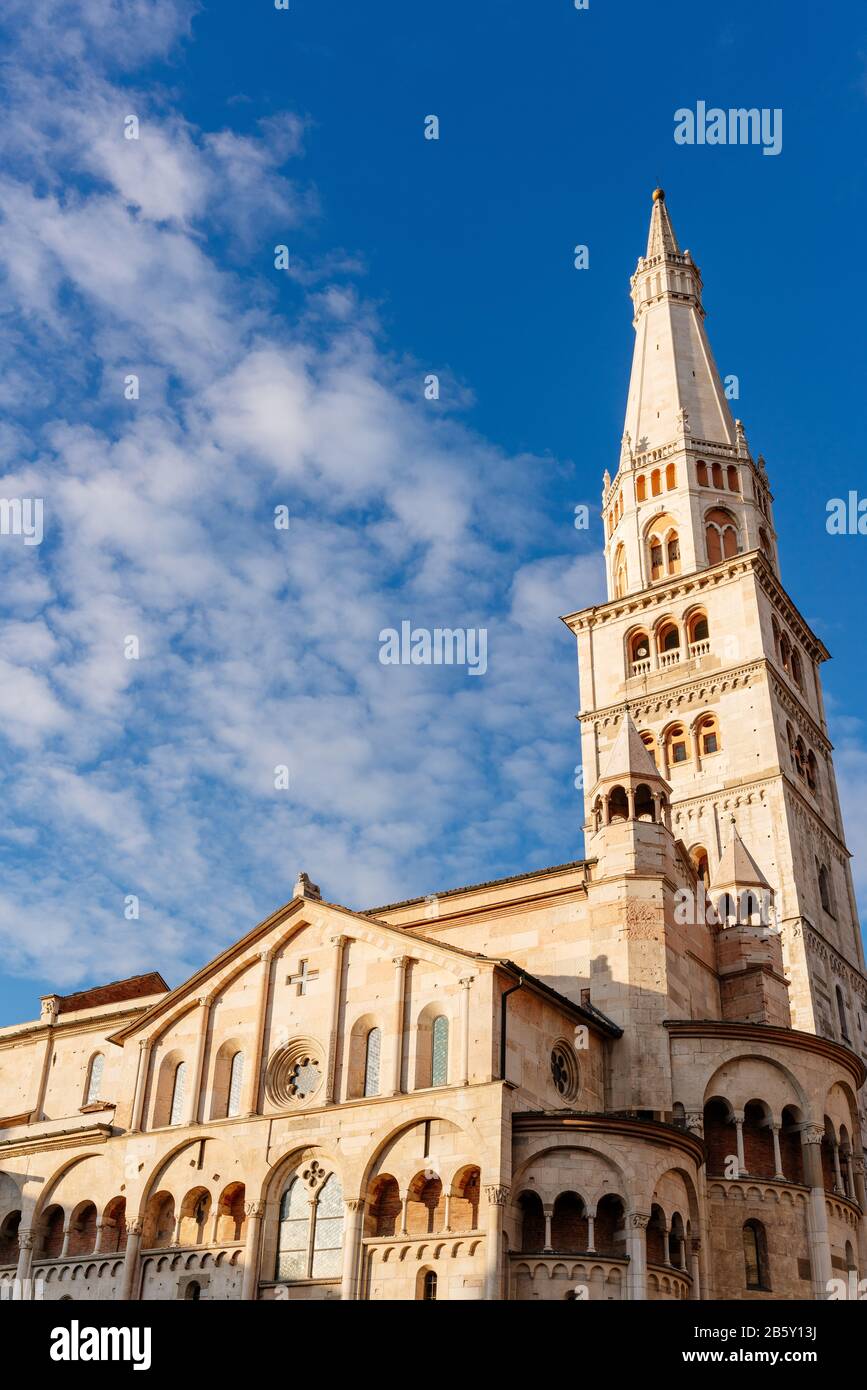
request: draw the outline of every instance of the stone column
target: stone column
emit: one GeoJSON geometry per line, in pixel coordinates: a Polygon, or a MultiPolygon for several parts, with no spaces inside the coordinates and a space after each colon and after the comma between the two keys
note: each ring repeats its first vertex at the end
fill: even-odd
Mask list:
{"type": "Polygon", "coordinates": [[[825,1199],[824,1180],[821,1157],[821,1145],[824,1138],[824,1131],[821,1127],[807,1125],[801,1131],[805,1181],[811,1187],[808,1217],[809,1250],[814,1297],[819,1300],[825,1300],[828,1295],[828,1285],[832,1275],[832,1268],[825,1199]]]}
{"type": "Polygon", "coordinates": [[[456,1083],[461,1086],[467,1086],[469,1079],[470,1014],[470,989],[472,982],[472,976],[460,980],[461,991],[460,1008],[461,1041],[460,1060],[460,1073],[456,1083]]]}
{"type": "Polygon", "coordinates": [[[785,1180],[785,1176],[783,1172],[782,1166],[780,1144],[780,1136],[781,1126],[775,1123],[771,1126],[773,1141],[775,1172],[775,1178],[778,1180],[785,1180]]]}
{"type": "Polygon", "coordinates": [[[16,1271],[16,1279],[19,1289],[23,1288],[24,1282],[30,1278],[35,1240],[35,1231],[31,1228],[19,1228],[18,1236],[19,1242],[19,1256],[16,1271]]]}
{"type": "Polygon", "coordinates": [[[253,1045],[252,1064],[245,1082],[245,1097],[243,1109],[247,1117],[253,1117],[258,1113],[264,1045],[264,1032],[269,992],[272,951],[264,950],[259,953],[260,968],[258,1004],[253,1045]]]}
{"type": "Polygon", "coordinates": [[[743,1130],[744,1116],[743,1112],[735,1112],[733,1116],[736,1128],[736,1145],[738,1165],[738,1176],[742,1177],[747,1175],[747,1171],[745,1161],[743,1137],[743,1130]]]}
{"type": "Polygon", "coordinates": [[[392,1062],[391,1094],[396,1095],[400,1094],[402,1089],[405,995],[406,972],[408,957],[403,955],[394,957],[392,962],[395,970],[392,1030],[393,1043],[392,1062]]]}
{"type": "Polygon", "coordinates": [[[104,1222],[100,1217],[95,1224],[95,1235],[94,1254],[101,1253],[104,1229],[104,1222]]]}
{"type": "Polygon", "coordinates": [[[326,1104],[335,1103],[338,1098],[336,1094],[340,1040],[339,1035],[339,1026],[344,955],[349,938],[344,935],[338,935],[329,939],[333,954],[332,959],[332,987],[327,1072],[326,1104]]]}
{"type": "Polygon", "coordinates": [[[259,1238],[262,1218],[265,1211],[265,1203],[261,1201],[253,1201],[245,1204],[246,1226],[241,1298],[245,1301],[255,1301],[257,1297],[259,1249],[259,1238]]]}
{"type": "Polygon", "coordinates": [[[835,1139],[831,1143],[834,1168],[834,1191],[841,1194],[845,1191],[842,1178],[839,1157],[839,1143],[835,1139]]]}
{"type": "Polygon", "coordinates": [[[702,1296],[701,1289],[700,1259],[701,1245],[700,1239],[693,1239],[691,1243],[690,1262],[690,1270],[692,1278],[692,1284],[690,1296],[692,1300],[700,1300],[702,1296]]]}
{"type": "Polygon", "coordinates": [[[552,1251],[552,1220],[553,1208],[549,1205],[545,1205],[543,1208],[545,1224],[545,1232],[543,1249],[543,1253],[548,1253],[552,1251]]]}
{"type": "Polygon", "coordinates": [[[408,1194],[403,1197],[401,1204],[401,1214],[399,1235],[403,1236],[407,1234],[408,1208],[408,1203],[409,1199],[408,1194]]]}
{"type": "Polygon", "coordinates": [[[502,1280],[503,1276],[502,1239],[504,1209],[509,1197],[510,1189],[506,1186],[488,1185],[485,1189],[488,1205],[486,1231],[486,1256],[485,1299],[489,1301],[498,1301],[502,1299],[502,1280]]]}
{"type": "Polygon", "coordinates": [[[629,1301],[646,1301],[646,1232],[651,1216],[645,1213],[631,1212],[627,1218],[627,1253],[629,1257],[629,1264],[627,1274],[627,1283],[629,1301]]]}
{"type": "Polygon", "coordinates": [[[341,1291],[341,1299],[346,1300],[357,1300],[359,1295],[361,1243],[364,1215],[366,1203],[364,1198],[345,1199],[345,1226],[341,1291]]]}
{"type": "Polygon", "coordinates": [[[141,1243],[142,1229],[142,1222],[136,1219],[126,1221],[127,1242],[124,1257],[120,1301],[132,1301],[134,1297],[134,1292],[136,1277],[138,1270],[138,1256],[141,1243]]]}
{"type": "Polygon", "coordinates": [[[147,1087],[151,1049],[151,1039],[145,1038],[139,1041],[139,1055],[130,1126],[130,1132],[135,1133],[141,1131],[144,1103],[147,1087]]]}
{"type": "Polygon", "coordinates": [[[864,1162],[863,1158],[852,1155],[850,1159],[850,1165],[856,1200],[861,1208],[861,1215],[857,1222],[857,1240],[859,1256],[859,1273],[862,1278],[867,1277],[867,1194],[865,1190],[864,1162]]]}
{"type": "Polygon", "coordinates": [[[72,1224],[66,1224],[63,1229],[63,1237],[60,1258],[65,1258],[69,1253],[69,1248],[70,1240],[73,1229],[72,1224]]]}
{"type": "Polygon", "coordinates": [[[198,1032],[192,1076],[191,1093],[187,1109],[187,1124],[192,1125],[198,1124],[203,1085],[203,1075],[209,1019],[212,1001],[207,997],[199,997],[198,1002],[199,1007],[198,1032]]]}
{"type": "Polygon", "coordinates": [[[588,1252],[595,1252],[595,1216],[588,1214],[587,1220],[588,1224],[588,1244],[587,1248],[588,1252]]]}

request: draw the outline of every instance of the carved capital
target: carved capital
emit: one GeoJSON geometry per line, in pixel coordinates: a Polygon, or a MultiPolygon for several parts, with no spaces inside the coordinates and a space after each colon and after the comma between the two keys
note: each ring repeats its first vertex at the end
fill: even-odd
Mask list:
{"type": "Polygon", "coordinates": [[[701,1251],[701,1240],[698,1238],[692,1238],[691,1243],[691,1250],[693,1255],[698,1256],[701,1251]]]}
{"type": "Polygon", "coordinates": [[[366,1203],[366,1199],[362,1198],[347,1198],[344,1203],[347,1210],[351,1213],[356,1213],[364,1210],[366,1203]]]}
{"type": "Polygon", "coordinates": [[[466,977],[460,979],[459,983],[462,988],[468,991],[473,982],[474,977],[466,977]]]}
{"type": "Polygon", "coordinates": [[[646,1230],[650,1222],[651,1217],[649,1213],[635,1212],[631,1212],[627,1218],[629,1226],[634,1229],[646,1230]]]}
{"type": "Polygon", "coordinates": [[[265,1202],[261,1200],[256,1200],[245,1203],[245,1213],[247,1217],[256,1218],[261,1218],[265,1212],[265,1202]]]}
{"type": "Polygon", "coordinates": [[[703,1111],[693,1111],[685,1114],[686,1129],[703,1137],[703,1111]]]}
{"type": "Polygon", "coordinates": [[[125,1221],[125,1228],[128,1236],[141,1236],[143,1229],[143,1223],[141,1219],[136,1218],[132,1218],[125,1221]]]}
{"type": "Polygon", "coordinates": [[[19,1250],[33,1250],[35,1242],[35,1236],[32,1228],[19,1229],[18,1236],[19,1250]]]}
{"type": "Polygon", "coordinates": [[[510,1190],[509,1186],[495,1185],[489,1185],[485,1187],[485,1192],[488,1204],[498,1206],[505,1206],[509,1200],[510,1190]]]}
{"type": "Polygon", "coordinates": [[[345,935],[335,935],[330,937],[329,938],[329,944],[337,951],[342,950],[351,939],[345,935]]]}
{"type": "Polygon", "coordinates": [[[802,1142],[808,1145],[820,1145],[825,1137],[825,1132],[823,1128],[813,1125],[807,1125],[802,1128],[801,1132],[802,1142]]]}

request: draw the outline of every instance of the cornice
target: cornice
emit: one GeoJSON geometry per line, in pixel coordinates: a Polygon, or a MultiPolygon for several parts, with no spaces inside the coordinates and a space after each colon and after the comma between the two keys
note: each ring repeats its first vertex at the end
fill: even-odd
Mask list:
{"type": "Polygon", "coordinates": [[[573,632],[600,625],[639,613],[662,604],[667,604],[728,582],[754,569],[761,552],[753,551],[727,559],[714,566],[694,571],[616,599],[562,616],[561,620],[573,632]]]}
{"type": "Polygon", "coordinates": [[[549,1133],[553,1130],[609,1135],[621,1138],[631,1138],[657,1146],[674,1147],[689,1155],[699,1166],[704,1160],[704,1144],[699,1136],[675,1126],[620,1113],[558,1112],[515,1112],[512,1116],[512,1133],[549,1133]]]}
{"type": "Polygon", "coordinates": [[[87,1019],[78,1019],[64,1023],[61,1018],[51,1023],[47,1023],[40,1020],[22,1024],[18,1031],[0,1036],[0,1052],[10,1048],[19,1047],[25,1042],[38,1041],[49,1037],[56,1038],[61,1034],[74,1036],[81,1033],[103,1032],[102,1024],[114,1031],[127,1025],[142,1016],[148,1011],[147,1006],[136,1009],[128,1009],[118,1012],[97,1014],[87,1019]]]}
{"type": "Polygon", "coordinates": [[[0,1136],[0,1154],[4,1163],[8,1158],[25,1154],[74,1147],[89,1146],[105,1143],[112,1135],[112,1126],[99,1124],[83,1129],[68,1129],[41,1136],[27,1136],[4,1141],[0,1136]]]}
{"type": "Polygon", "coordinates": [[[765,658],[758,659],[725,669],[721,668],[674,684],[661,687],[658,691],[640,696],[632,695],[615,702],[577,713],[576,718],[581,723],[604,721],[613,717],[620,718],[626,704],[633,713],[649,713],[652,708],[670,704],[675,697],[685,698],[696,689],[747,684],[752,677],[759,674],[768,664],[765,658]]]}
{"type": "Polygon", "coordinates": [[[770,1025],[724,1020],[670,1020],[663,1020],[663,1026],[674,1036],[690,1038],[720,1037],[752,1042],[762,1042],[821,1055],[846,1069],[855,1078],[857,1090],[867,1081],[867,1065],[851,1050],[836,1042],[817,1035],[770,1025]]]}

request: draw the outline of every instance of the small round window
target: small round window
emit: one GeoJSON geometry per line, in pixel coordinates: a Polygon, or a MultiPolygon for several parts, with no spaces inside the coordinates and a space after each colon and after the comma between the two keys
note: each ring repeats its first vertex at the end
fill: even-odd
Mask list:
{"type": "Polygon", "coordinates": [[[550,1063],[552,1080],[559,1097],[564,1101],[572,1101],[579,1091],[579,1071],[577,1061],[573,1050],[567,1042],[560,1040],[552,1047],[550,1063]]]}

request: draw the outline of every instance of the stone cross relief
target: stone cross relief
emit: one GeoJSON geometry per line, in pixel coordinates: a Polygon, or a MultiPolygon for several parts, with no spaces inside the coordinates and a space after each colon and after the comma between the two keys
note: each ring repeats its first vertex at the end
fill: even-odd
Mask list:
{"type": "Polygon", "coordinates": [[[319,970],[309,970],[309,963],[307,959],[301,959],[299,962],[299,968],[296,974],[287,976],[286,984],[297,984],[297,994],[300,996],[306,995],[308,991],[308,984],[319,977],[319,970]]]}

